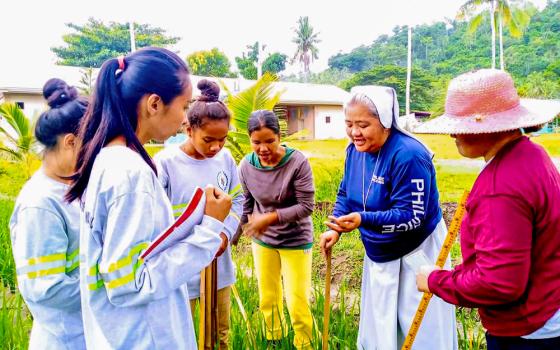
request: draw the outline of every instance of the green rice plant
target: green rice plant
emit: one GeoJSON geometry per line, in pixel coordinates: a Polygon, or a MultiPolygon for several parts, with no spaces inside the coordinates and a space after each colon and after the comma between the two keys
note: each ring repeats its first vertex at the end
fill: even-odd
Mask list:
{"type": "MultiPolygon", "coordinates": [[[[0,198],[15,198],[28,178],[28,172],[22,169],[22,165],[18,162],[11,160],[4,159],[0,156],[0,198]]],[[[31,173],[35,172],[39,168],[41,163],[38,158],[34,158],[30,166],[31,173]]]]}
{"type": "MultiPolygon", "coordinates": [[[[356,346],[358,330],[359,314],[358,298],[354,298],[350,305],[348,303],[348,287],[346,281],[341,283],[330,307],[329,335],[328,340],[330,349],[354,349],[356,346]]],[[[315,284],[314,291],[314,300],[312,304],[312,313],[316,322],[321,328],[317,327],[320,332],[323,330],[325,294],[324,289],[315,284]]],[[[321,349],[322,344],[322,340],[320,336],[315,343],[317,349],[321,349]]]]}
{"type": "Polygon", "coordinates": [[[8,288],[3,285],[2,281],[0,281],[0,331],[1,347],[4,349],[16,350],[28,348],[29,335],[32,325],[32,319],[19,293],[14,293],[8,288]]]}
{"type": "Polygon", "coordinates": [[[3,285],[8,287],[10,291],[15,291],[15,265],[12,254],[9,226],[10,217],[13,210],[14,204],[12,200],[0,198],[0,281],[3,285]]]}
{"type": "Polygon", "coordinates": [[[272,342],[266,340],[266,330],[264,318],[258,309],[259,302],[257,282],[254,274],[252,260],[247,258],[247,264],[237,264],[237,279],[235,287],[232,293],[232,305],[230,313],[230,327],[229,340],[230,348],[235,349],[267,349],[273,342],[276,349],[291,349],[291,344],[294,335],[289,332],[280,340],[272,342]]]}
{"type": "Polygon", "coordinates": [[[472,188],[472,186],[480,170],[476,168],[446,165],[436,165],[436,177],[440,198],[440,202],[444,203],[447,202],[452,202],[457,203],[460,199],[464,191],[472,188]]]}
{"type": "MultiPolygon", "coordinates": [[[[232,304],[230,316],[230,348],[237,349],[268,349],[272,347],[276,349],[293,349],[294,332],[290,326],[291,322],[286,305],[284,305],[284,324],[282,328],[286,332],[281,339],[269,342],[266,338],[266,328],[264,318],[258,307],[259,303],[257,281],[254,274],[253,261],[249,258],[250,253],[237,255],[237,281],[232,293],[232,304]]],[[[347,283],[343,281],[338,288],[331,307],[331,315],[329,343],[331,348],[342,349],[351,349],[355,347],[357,335],[358,306],[359,298],[349,298],[348,293],[347,283]],[[349,305],[348,300],[353,300],[349,305]]],[[[324,300],[324,281],[318,278],[314,279],[312,293],[311,311],[313,318],[313,326],[311,344],[314,349],[321,349],[321,336],[323,324],[324,300]]],[[[236,252],[247,252],[246,249],[237,247],[236,252]]],[[[320,274],[314,274],[315,278],[320,274]]],[[[318,251],[313,254],[318,255],[318,251]]]]}
{"type": "Polygon", "coordinates": [[[312,168],[315,185],[315,194],[316,202],[320,204],[326,202],[335,203],[337,192],[344,173],[344,163],[341,161],[331,161],[311,159],[312,168]]]}
{"type": "Polygon", "coordinates": [[[486,349],[485,332],[480,322],[476,309],[472,309],[463,307],[456,307],[456,313],[458,321],[458,336],[459,350],[482,350],[486,349]]]}

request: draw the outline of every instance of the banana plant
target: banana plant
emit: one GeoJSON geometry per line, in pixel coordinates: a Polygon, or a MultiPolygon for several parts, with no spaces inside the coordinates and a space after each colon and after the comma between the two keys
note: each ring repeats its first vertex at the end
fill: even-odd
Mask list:
{"type": "Polygon", "coordinates": [[[257,110],[273,110],[274,106],[279,102],[281,96],[285,90],[273,92],[273,84],[277,81],[277,77],[267,72],[250,87],[234,95],[222,81],[221,84],[227,96],[225,102],[232,114],[231,124],[233,129],[229,132],[226,145],[230,150],[235,159],[239,162],[250,150],[250,140],[247,131],[247,124],[251,113],[257,110]]]}

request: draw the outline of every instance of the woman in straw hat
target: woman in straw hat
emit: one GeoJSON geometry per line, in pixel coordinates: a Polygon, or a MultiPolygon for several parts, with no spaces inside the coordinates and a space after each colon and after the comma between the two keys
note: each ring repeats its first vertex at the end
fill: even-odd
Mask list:
{"type": "MultiPolygon", "coordinates": [[[[365,250],[362,285],[360,325],[357,344],[359,349],[396,350],[400,348],[410,327],[418,304],[422,296],[415,288],[416,268],[406,263],[408,254],[424,255],[431,261],[435,261],[447,232],[439,204],[439,198],[431,152],[418,140],[400,128],[397,123],[399,109],[396,94],[392,88],[375,86],[354,87],[351,99],[345,106],[346,131],[352,142],[347,148],[344,176],[340,186],[333,214],[327,224],[331,230],[322,234],[320,244],[322,250],[329,249],[337,242],[341,233],[359,229],[365,250]]],[[[439,299],[430,305],[428,312],[416,339],[415,349],[450,350],[457,348],[454,308],[439,299]]]]}
{"type": "Polygon", "coordinates": [[[475,182],[466,205],[466,214],[461,225],[461,243],[463,262],[450,271],[424,265],[416,278],[419,291],[431,292],[452,304],[478,308],[482,322],[487,331],[488,349],[560,349],[560,174],[543,148],[532,142],[523,132],[540,126],[552,119],[560,109],[530,110],[521,103],[510,76],[502,71],[486,69],[458,76],[450,84],[446,101],[446,111],[444,115],[421,126],[418,132],[449,134],[456,139],[457,148],[462,155],[469,158],[485,157],[486,165],[475,182]]]}

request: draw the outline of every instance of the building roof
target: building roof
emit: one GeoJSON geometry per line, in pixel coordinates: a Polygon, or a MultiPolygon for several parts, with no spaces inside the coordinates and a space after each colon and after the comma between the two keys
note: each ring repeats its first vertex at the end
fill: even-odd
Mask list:
{"type": "MultiPolygon", "coordinates": [[[[41,94],[43,85],[48,79],[56,77],[65,80],[69,85],[80,86],[80,80],[83,74],[84,69],[79,67],[51,65],[42,67],[32,67],[24,71],[11,69],[13,67],[0,66],[0,93],[37,94],[41,94]]],[[[286,82],[275,82],[273,92],[284,90],[280,100],[280,104],[295,105],[342,105],[349,95],[349,93],[333,85],[310,84],[286,82]]],[[[254,80],[248,80],[241,78],[211,78],[199,76],[191,76],[195,86],[198,81],[205,78],[216,81],[220,80],[234,93],[247,88],[255,82],[254,80]]],[[[193,95],[197,96],[200,92],[196,88],[193,95]]]]}
{"type": "Polygon", "coordinates": [[[79,86],[83,68],[77,67],[51,65],[40,67],[30,67],[24,70],[6,66],[0,66],[0,92],[9,93],[34,94],[42,94],[42,88],[45,82],[50,79],[56,77],[64,80],[71,85],[79,86]]]}

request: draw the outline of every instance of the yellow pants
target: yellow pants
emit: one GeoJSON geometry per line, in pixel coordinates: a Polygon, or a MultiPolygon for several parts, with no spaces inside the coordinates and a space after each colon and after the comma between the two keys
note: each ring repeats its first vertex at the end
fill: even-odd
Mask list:
{"type": "MultiPolygon", "coordinates": [[[[229,286],[218,290],[217,296],[218,316],[218,337],[220,344],[220,350],[228,350],[228,336],[230,325],[230,295],[231,287],[229,286]]],[[[196,304],[199,303],[199,298],[195,298],[190,300],[190,306],[193,319],[194,319],[194,315],[196,304]]],[[[205,350],[212,350],[215,348],[211,343],[211,339],[206,337],[205,350]]],[[[193,326],[198,327],[198,324],[193,326]]]]}
{"type": "Polygon", "coordinates": [[[283,313],[283,297],[282,280],[284,287],[288,310],[294,331],[294,344],[298,349],[309,348],[312,337],[312,327],[313,322],[310,307],[312,254],[311,249],[305,250],[301,249],[293,250],[268,248],[253,242],[252,247],[254,262],[258,281],[259,297],[259,307],[264,316],[267,329],[267,340],[278,340],[287,334],[283,313]]]}

